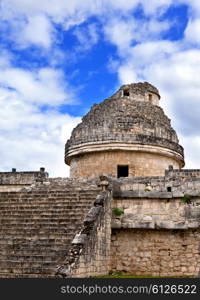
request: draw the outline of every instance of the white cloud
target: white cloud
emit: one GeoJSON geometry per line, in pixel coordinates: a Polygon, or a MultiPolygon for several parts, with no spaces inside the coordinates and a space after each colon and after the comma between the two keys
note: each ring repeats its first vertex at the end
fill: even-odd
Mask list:
{"type": "MultiPolygon", "coordinates": [[[[149,6],[149,1],[143,0],[95,0],[75,0],[71,1],[65,0],[1,0],[1,22],[8,21],[10,28],[10,38],[19,45],[28,46],[32,44],[46,48],[50,47],[55,39],[52,21],[63,26],[67,30],[72,26],[81,24],[91,16],[95,16],[99,17],[100,22],[105,22],[108,14],[110,20],[114,16],[127,15],[140,4],[143,8],[146,14],[158,13],[158,9],[166,8],[171,2],[171,0],[152,0],[149,6]]],[[[152,32],[157,30],[162,24],[152,23],[148,25],[152,28],[152,32]]]]}
{"type": "Polygon", "coordinates": [[[171,0],[150,0],[152,1],[146,0],[142,0],[140,1],[143,7],[145,14],[150,15],[155,14],[159,14],[159,15],[165,12],[167,8],[171,5],[173,1],[171,0]]]}
{"type": "Polygon", "coordinates": [[[39,170],[40,167],[44,166],[51,176],[69,176],[69,171],[64,163],[64,144],[69,137],[72,129],[80,120],[80,118],[71,116],[66,114],[62,114],[55,110],[47,110],[46,112],[42,112],[33,105],[29,103],[23,103],[17,93],[4,89],[0,89],[0,104],[2,109],[0,111],[0,133],[1,153],[0,160],[1,170],[9,170],[13,167],[15,167],[19,170],[39,170]]]}
{"type": "Polygon", "coordinates": [[[13,89],[20,95],[22,100],[24,99],[33,103],[40,105],[46,104],[51,106],[55,106],[66,103],[71,104],[74,100],[74,96],[72,92],[68,86],[64,78],[62,71],[50,68],[44,68],[34,71],[30,71],[11,67],[0,70],[0,84],[5,87],[13,89]]]}
{"type": "Polygon", "coordinates": [[[58,109],[59,105],[73,102],[76,97],[64,79],[62,72],[56,69],[46,68],[30,71],[12,67],[12,56],[6,51],[1,51],[0,62],[1,67],[0,74],[0,135],[1,151],[0,162],[1,170],[7,171],[14,167],[20,170],[39,170],[40,166],[44,166],[51,176],[69,176],[69,171],[64,162],[64,144],[69,137],[72,129],[80,120],[80,118],[71,116],[67,114],[60,113],[58,109]]]}
{"type": "Polygon", "coordinates": [[[160,61],[166,58],[167,58],[178,51],[178,47],[177,43],[169,42],[171,41],[157,40],[159,41],[154,41],[144,42],[135,46],[127,50],[128,58],[128,60],[132,62],[136,67],[143,70],[143,68],[153,64],[157,65],[160,61]]]}
{"type": "Polygon", "coordinates": [[[186,4],[188,6],[190,13],[192,17],[196,17],[200,15],[200,2],[197,0],[177,0],[177,4],[186,4]]]}
{"type": "Polygon", "coordinates": [[[186,164],[185,168],[198,169],[200,168],[200,158],[199,154],[200,144],[200,136],[186,136],[179,134],[179,137],[181,141],[183,148],[184,146],[184,151],[186,160],[186,164]]]}
{"type": "Polygon", "coordinates": [[[170,23],[166,21],[159,21],[154,18],[146,21],[138,20],[132,18],[124,19],[114,18],[104,25],[104,30],[107,40],[116,46],[121,57],[125,58],[128,52],[132,51],[134,49],[133,44],[145,42],[147,46],[147,42],[151,43],[155,40],[160,39],[160,35],[164,32],[170,27],[170,23]]]}
{"type": "Polygon", "coordinates": [[[38,15],[31,17],[28,19],[28,23],[25,27],[23,32],[22,32],[20,36],[22,40],[22,43],[26,43],[35,44],[41,46],[45,48],[49,48],[50,47],[53,40],[53,28],[51,23],[47,17],[43,15],[38,15]]]}
{"type": "Polygon", "coordinates": [[[129,84],[135,82],[139,81],[138,80],[137,73],[135,72],[133,67],[131,67],[127,64],[128,65],[121,65],[123,66],[119,67],[118,72],[119,79],[122,85],[123,84],[129,84]]]}
{"type": "Polygon", "coordinates": [[[79,0],[75,0],[71,1],[67,0],[45,0],[41,1],[37,0],[2,0],[2,5],[5,11],[11,11],[12,9],[19,13],[22,13],[30,15],[32,14],[36,14],[39,12],[44,12],[51,16],[55,21],[59,22],[63,22],[67,18],[84,16],[87,17],[95,14],[99,14],[108,9],[113,9],[123,11],[128,11],[133,9],[140,1],[136,0],[108,0],[110,1],[104,0],[84,0],[86,1],[79,0]]]}
{"type": "Polygon", "coordinates": [[[5,49],[1,49],[0,47],[0,54],[1,52],[0,59],[0,69],[2,69],[6,68],[10,66],[10,61],[12,60],[12,56],[11,53],[10,53],[5,49]]]}
{"type": "Polygon", "coordinates": [[[69,0],[41,0],[43,1],[35,0],[2,0],[2,7],[4,18],[10,19],[14,16],[19,15],[23,16],[28,17],[34,16],[42,14],[47,15],[52,18],[54,22],[67,25],[68,21],[70,23],[72,19],[74,20],[73,25],[78,24],[83,21],[91,15],[97,13],[99,8],[98,1],[90,0],[83,1],[79,0],[67,1],[69,0]]]}
{"type": "Polygon", "coordinates": [[[190,42],[194,44],[200,44],[200,18],[198,19],[190,20],[185,31],[185,37],[187,42],[190,42]]]}
{"type": "Polygon", "coordinates": [[[76,51],[80,51],[80,52],[89,50],[98,42],[99,38],[98,28],[96,24],[92,23],[88,25],[87,28],[76,27],[73,32],[73,33],[76,37],[79,43],[78,47],[76,47],[76,51]]]}
{"type": "Polygon", "coordinates": [[[109,41],[113,44],[117,46],[120,52],[123,52],[123,50],[129,48],[134,38],[134,32],[136,28],[136,25],[134,21],[130,20],[126,21],[115,18],[117,19],[113,19],[109,22],[108,22],[104,28],[105,33],[108,40],[109,41]]]}

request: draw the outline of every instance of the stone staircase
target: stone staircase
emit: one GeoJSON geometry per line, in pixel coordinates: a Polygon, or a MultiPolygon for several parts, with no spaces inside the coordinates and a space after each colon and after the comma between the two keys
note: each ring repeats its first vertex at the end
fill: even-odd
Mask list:
{"type": "Polygon", "coordinates": [[[54,179],[50,179],[48,183],[40,184],[28,189],[24,189],[19,192],[0,192],[0,277],[4,278],[21,277],[55,277],[56,268],[60,261],[65,258],[70,244],[76,233],[80,230],[84,217],[94,202],[96,197],[100,190],[94,182],[66,179],[61,181],[54,179]]]}

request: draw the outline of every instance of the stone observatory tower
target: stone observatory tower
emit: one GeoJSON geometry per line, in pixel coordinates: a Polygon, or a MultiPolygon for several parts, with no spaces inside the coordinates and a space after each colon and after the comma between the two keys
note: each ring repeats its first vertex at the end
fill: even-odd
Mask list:
{"type": "Polygon", "coordinates": [[[99,104],[94,104],[88,114],[83,117],[81,122],[73,131],[70,138],[67,142],[65,148],[65,161],[70,167],[70,177],[77,178],[89,178],[98,176],[104,174],[116,177],[149,176],[163,176],[167,167],[172,166],[176,169],[182,168],[184,164],[183,148],[179,144],[177,134],[171,126],[169,118],[164,114],[163,110],[159,105],[160,96],[158,89],[145,81],[144,83],[135,83],[127,85],[123,85],[114,95],[99,104]]]}

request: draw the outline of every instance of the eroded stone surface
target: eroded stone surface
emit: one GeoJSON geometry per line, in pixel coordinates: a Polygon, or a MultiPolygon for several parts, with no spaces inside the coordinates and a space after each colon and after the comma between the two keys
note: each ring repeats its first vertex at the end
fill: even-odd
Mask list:
{"type": "Polygon", "coordinates": [[[199,250],[200,244],[200,233],[199,229],[193,230],[194,229],[186,230],[172,230],[138,229],[114,229],[112,235],[111,270],[121,271],[137,275],[148,276],[198,276],[200,263],[200,254],[199,250]]]}

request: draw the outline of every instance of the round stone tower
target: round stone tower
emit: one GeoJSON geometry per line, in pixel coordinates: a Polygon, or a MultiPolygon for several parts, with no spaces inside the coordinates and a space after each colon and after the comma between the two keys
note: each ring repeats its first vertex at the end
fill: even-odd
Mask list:
{"type": "Polygon", "coordinates": [[[136,83],[122,86],[113,96],[98,104],[94,104],[88,114],[82,118],[82,122],[73,130],[71,137],[67,142],[65,148],[65,161],[70,167],[70,177],[80,177],[85,178],[96,177],[102,174],[110,175],[115,177],[148,176],[163,176],[166,170],[170,165],[177,169],[184,167],[184,160],[183,149],[180,145],[176,133],[171,126],[169,118],[164,114],[163,110],[159,105],[160,96],[158,89],[146,82],[142,83],[136,83]]]}

